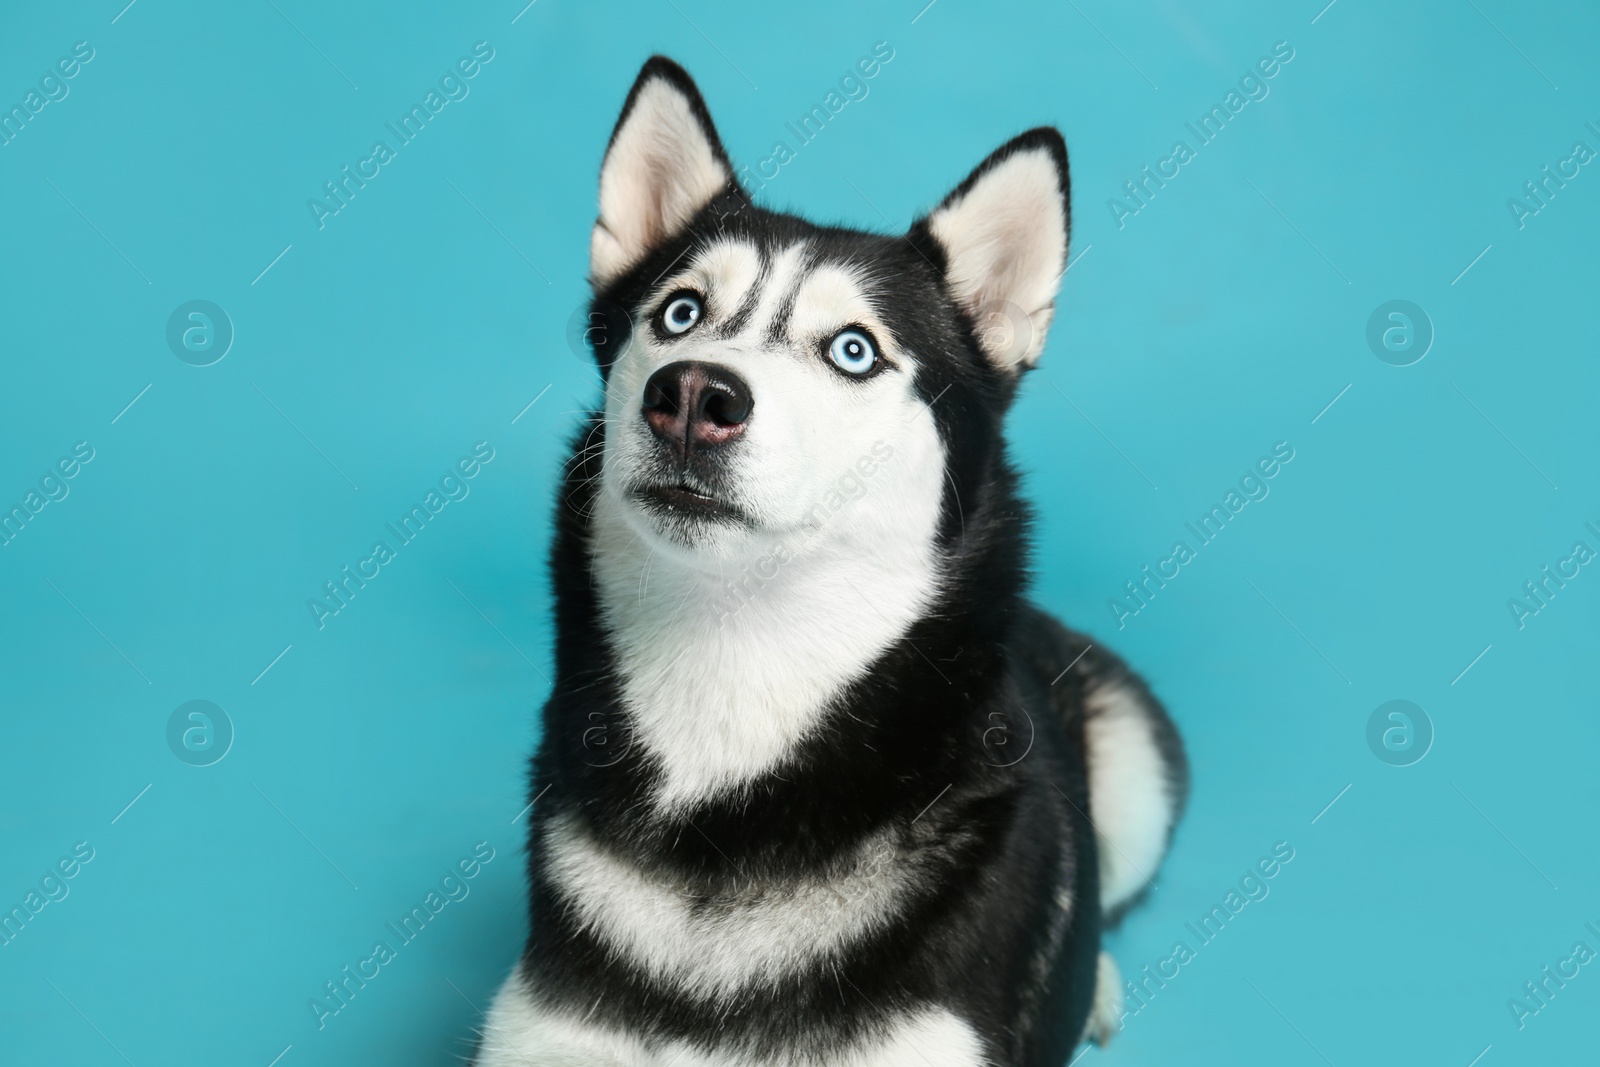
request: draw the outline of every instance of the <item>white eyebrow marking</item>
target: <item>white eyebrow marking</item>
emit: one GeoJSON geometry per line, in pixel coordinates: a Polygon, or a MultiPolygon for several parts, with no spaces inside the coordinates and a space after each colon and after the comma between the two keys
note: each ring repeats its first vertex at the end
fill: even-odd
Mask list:
{"type": "Polygon", "coordinates": [[[773,257],[769,264],[759,304],[737,337],[750,339],[752,344],[760,343],[755,340],[765,333],[773,318],[783,304],[786,293],[801,282],[806,261],[806,242],[799,242],[784,249],[773,257]]]}
{"type": "Polygon", "coordinates": [[[864,277],[858,269],[840,264],[824,264],[813,271],[800,287],[793,304],[788,331],[791,336],[798,338],[831,335],[834,331],[853,323],[867,326],[884,346],[892,344],[892,337],[875,312],[875,306],[868,295],[864,277]]]}
{"type": "Polygon", "coordinates": [[[653,305],[675,290],[691,286],[705,294],[712,306],[711,310],[720,316],[732,315],[744,301],[745,297],[759,281],[762,273],[761,257],[756,247],[749,242],[722,237],[705,247],[681,270],[654,286],[648,302],[653,305]]]}

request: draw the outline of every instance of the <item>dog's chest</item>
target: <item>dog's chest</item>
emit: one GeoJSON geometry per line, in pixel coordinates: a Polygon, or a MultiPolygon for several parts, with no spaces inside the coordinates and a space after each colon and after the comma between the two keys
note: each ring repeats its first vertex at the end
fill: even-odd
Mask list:
{"type": "Polygon", "coordinates": [[[629,718],[631,738],[653,757],[661,773],[653,800],[659,811],[681,809],[732,791],[780,765],[821,722],[848,686],[924,612],[936,586],[930,547],[909,537],[889,566],[881,559],[868,563],[843,550],[824,547],[784,564],[758,585],[736,567],[722,573],[687,568],[648,549],[609,512],[618,505],[602,495],[596,534],[595,569],[605,625],[610,635],[621,699],[629,718]]]}
{"type": "Polygon", "coordinates": [[[732,877],[712,884],[647,869],[606,847],[574,820],[561,817],[547,827],[543,865],[545,877],[569,917],[633,967],[698,999],[725,998],[751,986],[776,984],[845,953],[852,944],[891,923],[903,907],[915,877],[915,863],[885,836],[865,842],[845,861],[825,871],[779,879],[732,877]]]}

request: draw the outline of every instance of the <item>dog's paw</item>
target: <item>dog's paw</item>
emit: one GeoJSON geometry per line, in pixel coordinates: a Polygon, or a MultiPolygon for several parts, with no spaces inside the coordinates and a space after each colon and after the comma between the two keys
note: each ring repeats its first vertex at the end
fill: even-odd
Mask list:
{"type": "Polygon", "coordinates": [[[1097,959],[1096,982],[1090,1014],[1083,1038],[1101,1047],[1108,1046],[1112,1038],[1121,1028],[1120,1020],[1123,1002],[1119,969],[1109,953],[1102,951],[1097,959]]]}

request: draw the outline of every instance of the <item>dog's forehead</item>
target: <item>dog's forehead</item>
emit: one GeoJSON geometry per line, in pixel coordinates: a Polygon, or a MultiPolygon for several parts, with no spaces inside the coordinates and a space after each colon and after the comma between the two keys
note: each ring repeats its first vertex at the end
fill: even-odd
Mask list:
{"type": "Polygon", "coordinates": [[[885,302],[892,297],[869,239],[857,245],[805,235],[783,240],[762,240],[741,234],[708,237],[690,251],[678,272],[657,286],[657,299],[686,284],[700,290],[707,297],[712,328],[723,338],[744,334],[763,335],[772,342],[811,336],[852,324],[870,326],[887,333],[885,302]]]}

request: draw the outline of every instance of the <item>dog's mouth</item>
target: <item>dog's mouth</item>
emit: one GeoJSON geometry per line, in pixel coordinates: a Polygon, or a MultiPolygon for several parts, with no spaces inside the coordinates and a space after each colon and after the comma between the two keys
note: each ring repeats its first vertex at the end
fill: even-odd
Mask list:
{"type": "Polygon", "coordinates": [[[736,506],[714,495],[702,491],[684,482],[674,484],[646,486],[634,490],[632,496],[647,511],[666,519],[697,519],[724,522],[745,526],[754,525],[749,517],[736,506]]]}

